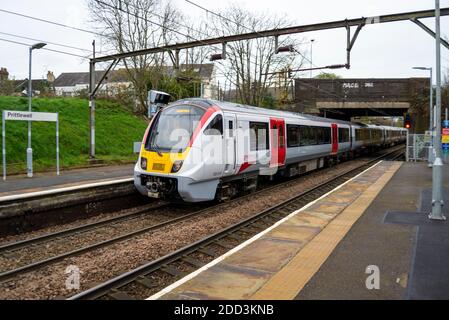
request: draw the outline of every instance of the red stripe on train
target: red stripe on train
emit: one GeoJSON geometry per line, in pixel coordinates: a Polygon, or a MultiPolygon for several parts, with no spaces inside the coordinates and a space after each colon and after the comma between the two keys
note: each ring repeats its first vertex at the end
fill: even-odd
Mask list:
{"type": "Polygon", "coordinates": [[[247,162],[244,162],[241,166],[239,170],[239,173],[243,172],[245,170],[251,166],[251,164],[247,162]]]}
{"type": "Polygon", "coordinates": [[[197,136],[198,136],[206,122],[209,120],[214,113],[220,110],[217,106],[213,106],[209,108],[208,108],[206,112],[200,120],[200,123],[195,130],[191,138],[189,143],[189,147],[191,147],[193,144],[197,136]]]}

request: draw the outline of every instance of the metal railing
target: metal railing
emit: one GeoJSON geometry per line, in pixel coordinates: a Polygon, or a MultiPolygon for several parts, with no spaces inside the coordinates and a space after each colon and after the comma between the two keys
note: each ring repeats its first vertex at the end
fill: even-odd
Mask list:
{"type": "Polygon", "coordinates": [[[425,134],[407,134],[406,159],[407,162],[428,161],[429,152],[431,149],[431,145],[430,136],[426,136],[425,134]]]}

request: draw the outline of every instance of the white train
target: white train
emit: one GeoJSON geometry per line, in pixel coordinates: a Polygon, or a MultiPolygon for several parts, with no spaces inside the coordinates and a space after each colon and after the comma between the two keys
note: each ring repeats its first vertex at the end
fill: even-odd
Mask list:
{"type": "Polygon", "coordinates": [[[312,116],[205,99],[188,99],[175,102],[162,109],[153,119],[145,133],[139,158],[134,171],[134,182],[138,191],[145,196],[193,202],[228,199],[238,194],[256,190],[258,180],[263,176],[294,176],[323,167],[341,158],[346,159],[354,157],[358,153],[391,146],[405,141],[407,130],[402,128],[361,124],[312,116]]]}

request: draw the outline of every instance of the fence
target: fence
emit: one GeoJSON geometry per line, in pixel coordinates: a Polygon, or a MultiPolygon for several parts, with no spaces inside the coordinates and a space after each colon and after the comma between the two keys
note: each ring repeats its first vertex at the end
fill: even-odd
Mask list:
{"type": "Polygon", "coordinates": [[[429,153],[430,147],[430,135],[420,134],[408,134],[407,136],[406,157],[406,161],[427,161],[429,153]]]}

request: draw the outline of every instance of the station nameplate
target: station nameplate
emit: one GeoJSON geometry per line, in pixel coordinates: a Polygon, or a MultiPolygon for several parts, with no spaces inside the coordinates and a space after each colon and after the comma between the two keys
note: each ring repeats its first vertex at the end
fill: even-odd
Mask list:
{"type": "Polygon", "coordinates": [[[38,121],[57,122],[58,120],[58,114],[56,113],[38,112],[30,112],[18,111],[4,110],[4,114],[5,120],[24,121],[38,121]]]}

